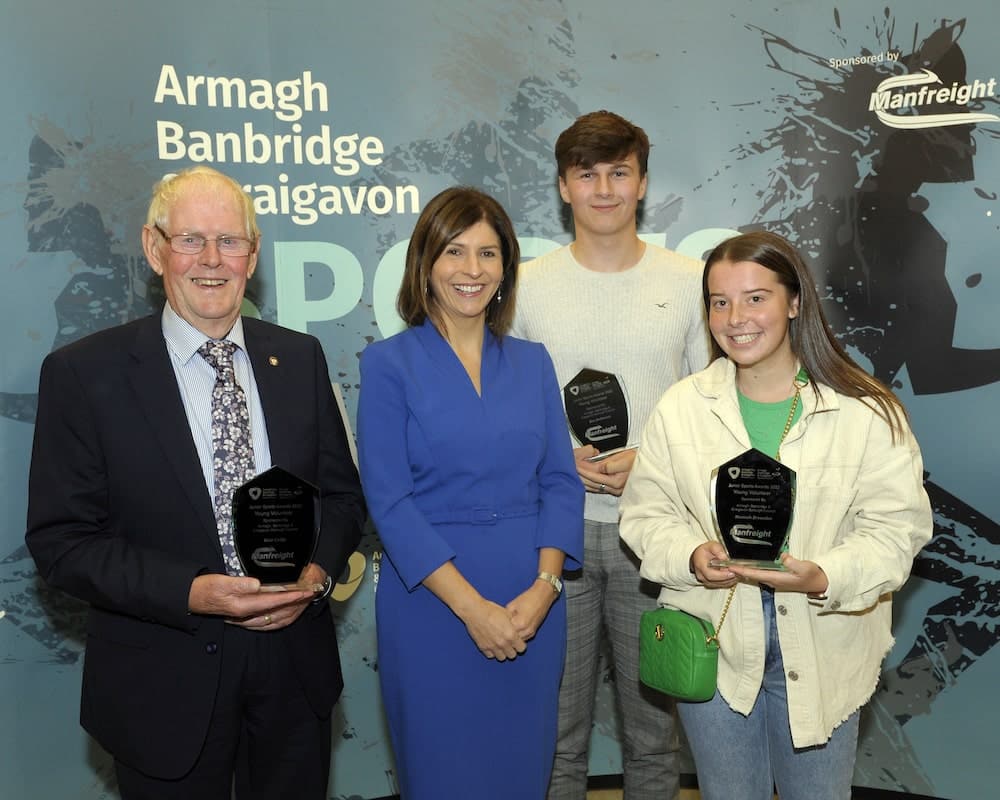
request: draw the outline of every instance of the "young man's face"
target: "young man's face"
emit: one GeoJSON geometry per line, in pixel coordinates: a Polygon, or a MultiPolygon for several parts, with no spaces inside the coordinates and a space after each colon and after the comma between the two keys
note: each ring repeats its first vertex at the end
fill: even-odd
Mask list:
{"type": "Polygon", "coordinates": [[[567,169],[565,177],[559,177],[559,189],[563,200],[571,206],[577,235],[607,236],[627,232],[634,234],[636,227],[636,212],[638,203],[645,195],[647,183],[646,176],[641,176],[637,158],[633,152],[623,160],[612,162],[601,162],[588,167],[577,166],[567,169]]]}

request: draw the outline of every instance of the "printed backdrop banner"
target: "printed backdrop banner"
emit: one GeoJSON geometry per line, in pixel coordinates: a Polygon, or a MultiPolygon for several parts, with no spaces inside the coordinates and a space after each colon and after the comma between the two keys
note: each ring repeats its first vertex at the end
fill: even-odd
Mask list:
{"type": "MultiPolygon", "coordinates": [[[[358,355],[367,344],[401,329],[393,308],[408,237],[421,207],[440,189],[458,183],[485,187],[509,209],[529,258],[571,239],[556,187],[552,149],[557,134],[585,111],[609,107],[644,126],[654,144],[640,230],[646,239],[699,256],[729,232],[763,227],[786,234],[808,254],[837,335],[856,358],[899,391],[924,449],[936,529],[896,607],[895,645],[863,723],[856,784],[966,800],[987,797],[1000,699],[996,692],[1000,494],[996,491],[1000,348],[994,311],[1000,303],[1000,277],[996,270],[1000,176],[997,31],[1000,12],[991,0],[895,0],[889,6],[856,0],[704,3],[656,0],[609,4],[588,0],[459,0],[336,2],[317,0],[182,0],[163,4],[95,0],[77,4],[4,0],[0,100],[0,231],[4,245],[0,370],[0,772],[4,798],[116,797],[111,761],[77,726],[85,609],[41,584],[23,544],[26,482],[40,362],[52,348],[159,308],[163,292],[142,257],[139,234],[151,186],[161,175],[194,163],[209,163],[235,176],[255,198],[265,241],[246,311],[320,337],[352,421],[358,393],[358,355]]],[[[347,685],[338,713],[331,793],[338,798],[377,798],[397,791],[377,685],[373,606],[382,551],[370,532],[335,591],[347,685]]],[[[594,731],[591,769],[596,775],[620,772],[617,726],[605,668],[594,731]]]]}

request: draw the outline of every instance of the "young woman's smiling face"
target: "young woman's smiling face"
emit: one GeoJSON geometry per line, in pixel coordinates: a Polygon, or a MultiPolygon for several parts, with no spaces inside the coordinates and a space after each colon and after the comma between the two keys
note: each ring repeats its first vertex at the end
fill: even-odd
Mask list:
{"type": "Polygon", "coordinates": [[[795,358],[792,350],[789,330],[790,320],[798,316],[799,298],[778,281],[778,274],[755,262],[722,260],[713,264],[708,275],[709,305],[708,319],[711,333],[723,352],[741,368],[767,368],[787,365],[794,368],[795,358]]]}

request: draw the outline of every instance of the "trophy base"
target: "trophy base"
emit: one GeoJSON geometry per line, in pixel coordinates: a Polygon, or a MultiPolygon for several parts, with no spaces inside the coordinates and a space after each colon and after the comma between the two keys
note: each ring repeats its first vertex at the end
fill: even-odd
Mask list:
{"type": "Polygon", "coordinates": [[[590,463],[596,463],[602,461],[611,456],[624,452],[638,449],[638,444],[616,448],[601,452],[597,455],[586,458],[585,460],[590,463]]]}
{"type": "Polygon", "coordinates": [[[291,592],[296,591],[310,591],[316,593],[324,592],[324,584],[316,584],[279,583],[277,584],[261,584],[258,591],[263,593],[291,592]]]}
{"type": "Polygon", "coordinates": [[[720,568],[731,566],[743,566],[757,569],[775,571],[788,571],[784,564],[778,561],[757,560],[749,559],[712,559],[709,563],[711,567],[720,568]]]}

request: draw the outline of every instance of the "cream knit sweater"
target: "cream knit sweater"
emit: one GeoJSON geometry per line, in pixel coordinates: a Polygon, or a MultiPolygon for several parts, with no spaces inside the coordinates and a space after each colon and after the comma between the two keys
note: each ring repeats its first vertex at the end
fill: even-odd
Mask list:
{"type": "MultiPolygon", "coordinates": [[[[662,394],[682,377],[704,368],[710,359],[701,292],[701,262],[647,243],[643,257],[635,266],[618,273],[595,272],[578,264],[567,245],[523,265],[519,272],[515,321],[511,335],[543,343],[552,357],[561,388],[585,367],[618,375],[629,404],[629,444],[639,444],[646,421],[662,394]]],[[[585,518],[607,522],[618,522],[618,499],[611,495],[586,494],[585,518]]]]}

